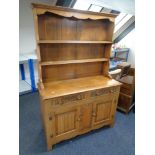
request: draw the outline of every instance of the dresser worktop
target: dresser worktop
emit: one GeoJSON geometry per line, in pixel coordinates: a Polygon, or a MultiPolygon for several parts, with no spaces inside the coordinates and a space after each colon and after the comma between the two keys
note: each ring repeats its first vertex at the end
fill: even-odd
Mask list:
{"type": "Polygon", "coordinates": [[[110,79],[106,77],[101,75],[102,76],[96,76],[81,78],[69,80],[58,81],[46,83],[44,83],[44,89],[40,90],[41,96],[45,99],[53,98],[66,95],[78,93],[92,90],[96,89],[112,87],[112,86],[116,86],[121,85],[121,83],[113,79],[110,79]]]}

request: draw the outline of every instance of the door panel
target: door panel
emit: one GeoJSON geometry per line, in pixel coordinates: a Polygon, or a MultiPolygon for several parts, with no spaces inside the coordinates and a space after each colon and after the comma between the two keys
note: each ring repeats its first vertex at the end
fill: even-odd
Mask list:
{"type": "Polygon", "coordinates": [[[99,98],[101,99],[94,102],[96,103],[93,103],[93,125],[99,124],[109,120],[111,119],[111,113],[114,102],[114,95],[107,95],[103,96],[102,98],[99,98]]]}
{"type": "Polygon", "coordinates": [[[112,102],[110,101],[102,101],[101,103],[97,103],[96,106],[96,120],[95,118],[96,122],[104,120],[109,119],[110,115],[111,106],[112,102]]]}
{"type": "Polygon", "coordinates": [[[80,110],[79,107],[75,107],[69,108],[69,107],[67,108],[61,108],[54,113],[54,119],[55,117],[54,121],[55,131],[55,136],[57,137],[66,136],[72,133],[73,134],[77,132],[79,128],[79,114],[80,110]]]}
{"type": "Polygon", "coordinates": [[[62,114],[57,114],[55,119],[56,121],[56,127],[57,135],[59,135],[63,133],[65,133],[69,131],[75,130],[76,128],[75,122],[76,118],[76,111],[69,111],[71,112],[66,112],[62,114]]]}

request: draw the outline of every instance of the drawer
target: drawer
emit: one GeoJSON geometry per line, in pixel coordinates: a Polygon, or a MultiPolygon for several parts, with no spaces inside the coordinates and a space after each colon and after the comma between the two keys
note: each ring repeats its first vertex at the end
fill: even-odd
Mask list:
{"type": "Polygon", "coordinates": [[[52,99],[49,99],[49,101],[52,106],[55,105],[62,105],[72,102],[81,101],[85,99],[85,93],[78,93],[76,94],[68,95],[56,98],[52,99]]]}
{"type": "Polygon", "coordinates": [[[124,94],[128,95],[132,95],[132,90],[126,87],[122,87],[120,88],[120,92],[122,92],[124,94]]]}
{"type": "Polygon", "coordinates": [[[79,93],[68,95],[63,96],[51,99],[48,100],[48,104],[49,103],[53,106],[63,105],[69,103],[78,103],[80,100],[80,102],[88,99],[92,97],[95,97],[109,94],[118,93],[119,91],[119,87],[113,87],[109,88],[99,89],[95,90],[86,92],[79,93]]]}
{"type": "Polygon", "coordinates": [[[119,87],[110,87],[112,88],[107,88],[95,90],[90,93],[91,98],[92,97],[105,95],[114,93],[118,93],[119,91],[119,87]]]}

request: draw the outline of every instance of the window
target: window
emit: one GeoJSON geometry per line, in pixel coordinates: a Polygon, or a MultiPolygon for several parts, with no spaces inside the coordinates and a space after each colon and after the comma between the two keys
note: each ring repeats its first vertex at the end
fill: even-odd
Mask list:
{"type": "Polygon", "coordinates": [[[100,12],[101,11],[103,7],[97,5],[91,4],[88,10],[91,11],[96,12],[100,12]]]}
{"type": "Polygon", "coordinates": [[[73,7],[74,9],[83,10],[88,10],[88,9],[90,6],[90,2],[88,1],[81,0],[77,0],[77,1],[73,7]]]}
{"type": "Polygon", "coordinates": [[[97,4],[92,4],[93,1],[89,0],[84,0],[86,1],[82,0],[77,0],[73,7],[74,9],[83,10],[87,10],[95,12],[100,12],[102,10],[103,6],[95,5],[97,4]]]}

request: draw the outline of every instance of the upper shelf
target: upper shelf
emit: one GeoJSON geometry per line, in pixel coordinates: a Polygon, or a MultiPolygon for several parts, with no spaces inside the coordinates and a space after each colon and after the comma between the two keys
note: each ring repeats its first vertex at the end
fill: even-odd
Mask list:
{"type": "Polygon", "coordinates": [[[41,43],[55,43],[53,44],[58,43],[75,43],[79,44],[80,43],[85,44],[89,43],[92,44],[112,44],[112,42],[110,41],[92,41],[78,40],[40,40],[38,41],[39,45],[41,43]]]}
{"type": "Polygon", "coordinates": [[[71,60],[57,61],[51,61],[43,62],[39,63],[43,66],[50,65],[57,65],[68,64],[83,63],[94,62],[98,62],[109,61],[109,59],[107,58],[99,58],[95,59],[89,59],[75,60],[71,60]]]}

